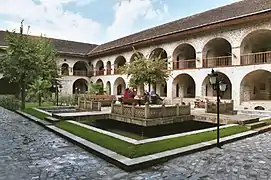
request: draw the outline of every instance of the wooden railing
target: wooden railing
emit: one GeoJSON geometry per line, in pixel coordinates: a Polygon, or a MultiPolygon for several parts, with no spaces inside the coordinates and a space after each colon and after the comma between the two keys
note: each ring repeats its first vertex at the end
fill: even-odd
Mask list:
{"type": "Polygon", "coordinates": [[[219,57],[207,58],[203,59],[203,67],[206,68],[221,67],[231,66],[232,64],[232,56],[222,56],[224,57],[219,57]]]}
{"type": "Polygon", "coordinates": [[[271,63],[271,51],[269,51],[265,52],[253,53],[241,55],[241,65],[251,65],[260,64],[271,63]]]}
{"type": "Polygon", "coordinates": [[[111,75],[111,73],[112,69],[110,68],[111,69],[107,69],[106,72],[107,75],[111,75]]]}
{"type": "Polygon", "coordinates": [[[74,70],[73,72],[73,76],[85,76],[90,77],[94,75],[94,71],[88,71],[78,70],[74,70]]]}
{"type": "Polygon", "coordinates": [[[105,70],[103,69],[101,70],[97,70],[96,72],[96,76],[100,76],[104,75],[105,70]]]}
{"type": "Polygon", "coordinates": [[[173,64],[173,68],[174,70],[185,69],[191,69],[196,68],[196,60],[194,59],[190,60],[184,60],[174,61],[173,64]]]}

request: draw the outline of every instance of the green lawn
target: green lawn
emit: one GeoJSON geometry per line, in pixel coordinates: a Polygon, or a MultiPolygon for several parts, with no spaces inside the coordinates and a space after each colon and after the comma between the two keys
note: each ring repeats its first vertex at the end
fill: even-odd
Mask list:
{"type": "MultiPolygon", "coordinates": [[[[32,108],[34,108],[39,107],[38,103],[34,103],[33,102],[29,103],[26,103],[25,109],[32,108]]],[[[52,103],[42,103],[40,107],[47,107],[54,106],[54,104],[52,103]]]]}
{"type": "Polygon", "coordinates": [[[268,119],[263,121],[267,123],[265,124],[271,125],[271,119],[268,119]]]}
{"type": "MultiPolygon", "coordinates": [[[[79,136],[94,143],[116,152],[127,157],[134,158],[156,153],[168,150],[187,146],[199,143],[216,139],[216,130],[212,131],[206,132],[174,138],[144,144],[138,145],[134,145],[124,141],[102,134],[96,132],[80,126],[70,123],[66,121],[62,121],[58,123],[57,122],[56,126],[78,136],[79,136]]],[[[249,130],[243,126],[234,126],[232,127],[224,128],[220,130],[220,137],[223,137],[243,132],[249,130]]]]}

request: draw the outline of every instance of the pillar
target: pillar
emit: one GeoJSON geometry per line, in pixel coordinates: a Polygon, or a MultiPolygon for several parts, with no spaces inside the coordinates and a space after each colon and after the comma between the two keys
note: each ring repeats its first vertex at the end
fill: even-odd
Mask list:
{"type": "Polygon", "coordinates": [[[173,98],[173,78],[171,77],[170,76],[167,82],[167,98],[170,102],[171,105],[173,98]]]}
{"type": "Polygon", "coordinates": [[[202,68],[203,66],[202,52],[196,52],[196,68],[202,68]]]}
{"type": "Polygon", "coordinates": [[[241,58],[240,55],[241,57],[240,51],[240,47],[233,47],[232,50],[232,65],[241,65],[241,58]]]}

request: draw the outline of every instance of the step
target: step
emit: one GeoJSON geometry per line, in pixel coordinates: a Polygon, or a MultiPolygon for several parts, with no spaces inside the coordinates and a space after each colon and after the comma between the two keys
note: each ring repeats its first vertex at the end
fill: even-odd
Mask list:
{"type": "Polygon", "coordinates": [[[50,116],[49,116],[44,119],[50,122],[59,122],[61,120],[50,116]]]}
{"type": "Polygon", "coordinates": [[[261,133],[262,133],[266,132],[271,131],[271,125],[266,125],[268,126],[259,127],[261,128],[253,129],[255,130],[261,133]]]}
{"type": "Polygon", "coordinates": [[[250,124],[246,124],[246,126],[250,129],[254,129],[259,128],[267,125],[266,124],[266,123],[261,121],[261,122],[252,123],[250,124]]]}
{"type": "Polygon", "coordinates": [[[253,124],[259,122],[259,118],[252,118],[250,119],[245,120],[239,122],[241,122],[241,125],[246,125],[253,124]]]}

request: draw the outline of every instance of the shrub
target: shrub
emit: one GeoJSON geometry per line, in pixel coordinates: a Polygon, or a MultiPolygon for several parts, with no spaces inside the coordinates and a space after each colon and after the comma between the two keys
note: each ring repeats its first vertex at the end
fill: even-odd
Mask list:
{"type": "Polygon", "coordinates": [[[14,95],[1,95],[0,98],[0,106],[1,106],[7,109],[12,111],[16,111],[16,110],[20,109],[20,101],[17,99],[16,99],[14,95]]]}

